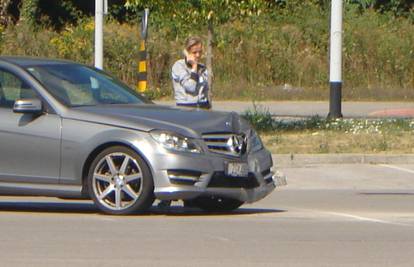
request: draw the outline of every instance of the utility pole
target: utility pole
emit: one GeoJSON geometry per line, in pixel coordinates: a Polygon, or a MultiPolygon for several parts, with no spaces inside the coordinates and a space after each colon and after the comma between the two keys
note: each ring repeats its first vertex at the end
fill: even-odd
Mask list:
{"type": "Polygon", "coordinates": [[[343,0],[332,0],[331,13],[330,45],[330,108],[328,116],[330,118],[338,118],[342,117],[341,105],[342,91],[342,26],[343,4],[343,0]]]}
{"type": "Polygon", "coordinates": [[[208,25],[207,50],[206,63],[206,65],[208,73],[208,81],[209,93],[208,98],[210,102],[210,105],[212,105],[213,87],[213,76],[214,78],[213,69],[213,37],[214,33],[213,22],[209,18],[208,25]]]}
{"type": "Polygon", "coordinates": [[[139,52],[138,73],[138,84],[137,88],[140,93],[145,93],[147,89],[147,58],[146,43],[148,32],[148,24],[149,10],[147,7],[143,12],[141,22],[141,38],[139,52]]]}
{"type": "Polygon", "coordinates": [[[103,20],[104,14],[108,13],[107,12],[107,6],[108,8],[107,0],[95,0],[95,45],[94,62],[95,67],[102,70],[103,68],[103,20]]]}

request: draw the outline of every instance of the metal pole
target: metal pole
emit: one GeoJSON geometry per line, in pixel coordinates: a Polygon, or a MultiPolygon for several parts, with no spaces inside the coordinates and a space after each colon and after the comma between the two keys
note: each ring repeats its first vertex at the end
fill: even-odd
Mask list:
{"type": "Polygon", "coordinates": [[[330,118],[338,118],[342,117],[341,105],[342,91],[342,24],[343,4],[343,0],[332,0],[331,14],[330,49],[330,110],[328,116],[330,118]]]}
{"type": "Polygon", "coordinates": [[[104,4],[104,0],[95,0],[95,57],[94,61],[95,63],[95,67],[99,69],[103,69],[103,26],[104,4]]]}
{"type": "Polygon", "coordinates": [[[138,72],[138,84],[137,88],[139,92],[144,93],[146,92],[147,88],[147,60],[146,41],[148,33],[148,25],[149,9],[146,8],[143,13],[141,23],[141,37],[139,53],[138,72]]]}

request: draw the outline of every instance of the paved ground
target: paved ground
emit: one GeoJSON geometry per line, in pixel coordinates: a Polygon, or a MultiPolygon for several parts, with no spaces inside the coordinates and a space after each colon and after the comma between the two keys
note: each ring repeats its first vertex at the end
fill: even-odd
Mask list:
{"type": "Polygon", "coordinates": [[[312,164],[353,164],[357,163],[372,164],[414,164],[414,154],[388,154],[384,153],[370,154],[339,153],[338,153],[333,153],[329,154],[273,154],[273,161],[276,162],[277,166],[300,166],[312,164]]]}
{"type": "MultiPolygon", "coordinates": [[[[414,117],[414,102],[342,102],[342,112],[344,117],[366,117],[370,118],[381,117],[414,117]]],[[[329,112],[329,102],[319,101],[266,101],[257,103],[260,107],[267,110],[276,116],[311,116],[318,115],[325,118],[329,112]]],[[[243,112],[249,109],[253,109],[253,101],[214,101],[213,106],[213,110],[243,112]]],[[[156,101],[156,103],[166,105],[175,105],[175,102],[171,101],[156,101]]]]}
{"type": "Polygon", "coordinates": [[[235,212],[224,214],[207,214],[194,209],[183,209],[178,203],[169,210],[153,209],[148,215],[121,217],[100,215],[89,202],[63,201],[51,198],[20,198],[0,197],[0,266],[203,266],[414,266],[414,165],[326,164],[282,168],[289,178],[289,185],[279,190],[255,205],[247,205],[235,212]]]}

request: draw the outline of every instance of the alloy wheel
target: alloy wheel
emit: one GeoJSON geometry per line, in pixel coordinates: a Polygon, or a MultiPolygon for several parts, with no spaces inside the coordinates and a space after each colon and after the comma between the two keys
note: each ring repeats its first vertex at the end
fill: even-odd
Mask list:
{"type": "Polygon", "coordinates": [[[92,182],[93,191],[100,204],[110,210],[119,211],[127,209],[136,203],[142,194],[143,186],[143,173],[137,161],[128,154],[121,152],[117,152],[108,154],[100,160],[93,171],[92,182]]]}

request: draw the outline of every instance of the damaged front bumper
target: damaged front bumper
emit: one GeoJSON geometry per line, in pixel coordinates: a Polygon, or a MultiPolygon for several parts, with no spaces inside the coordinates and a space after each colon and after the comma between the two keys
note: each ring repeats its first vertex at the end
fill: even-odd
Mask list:
{"type": "Polygon", "coordinates": [[[287,181],[286,176],[279,171],[274,172],[276,173],[270,172],[265,176],[258,174],[255,177],[259,183],[250,189],[249,185],[248,188],[216,187],[209,186],[211,184],[212,178],[204,180],[209,180],[208,184],[202,181],[190,186],[186,185],[172,185],[164,187],[155,188],[155,196],[161,200],[188,200],[203,196],[217,196],[235,199],[247,203],[253,203],[267,196],[277,187],[283,186],[287,185],[287,181]]]}

